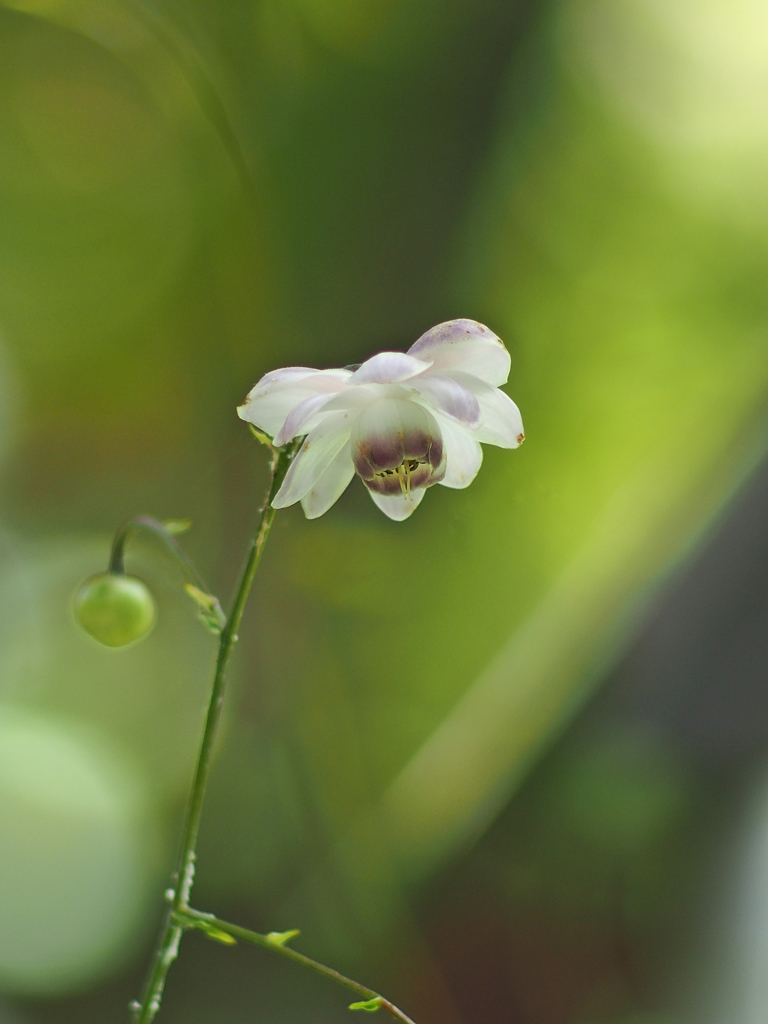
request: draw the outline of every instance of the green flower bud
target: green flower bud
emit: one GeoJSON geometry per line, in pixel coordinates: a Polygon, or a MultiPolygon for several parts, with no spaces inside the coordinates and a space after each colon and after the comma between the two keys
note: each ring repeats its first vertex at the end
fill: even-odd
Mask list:
{"type": "Polygon", "coordinates": [[[100,643],[110,647],[122,647],[140,640],[152,629],[156,616],[156,606],[151,592],[141,580],[132,576],[108,572],[95,575],[86,580],[75,595],[74,608],[76,619],[85,631],[100,643]]]}

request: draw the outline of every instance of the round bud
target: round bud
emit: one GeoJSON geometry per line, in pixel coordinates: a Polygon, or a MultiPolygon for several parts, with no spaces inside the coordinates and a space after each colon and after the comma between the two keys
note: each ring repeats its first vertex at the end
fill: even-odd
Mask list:
{"type": "Polygon", "coordinates": [[[85,631],[103,645],[111,647],[122,647],[140,640],[152,629],[156,616],[156,607],[151,592],[141,580],[132,576],[108,572],[95,575],[86,580],[75,595],[74,608],[76,619],[85,631]]]}

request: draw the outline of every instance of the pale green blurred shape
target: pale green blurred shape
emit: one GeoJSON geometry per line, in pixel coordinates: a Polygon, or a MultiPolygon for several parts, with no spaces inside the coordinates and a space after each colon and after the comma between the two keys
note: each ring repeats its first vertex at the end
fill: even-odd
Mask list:
{"type": "Polygon", "coordinates": [[[651,735],[619,733],[610,737],[592,738],[592,742],[567,762],[550,806],[574,835],[604,856],[641,858],[679,822],[689,803],[690,778],[670,750],[651,735]]]}
{"type": "MultiPolygon", "coordinates": [[[[495,313],[494,326],[513,348],[511,391],[528,413],[526,450],[487,483],[479,498],[475,566],[493,555],[506,566],[512,586],[528,545],[536,548],[545,596],[532,604],[497,661],[470,690],[400,776],[384,802],[396,844],[407,858],[433,858],[506,800],[540,741],[576,707],[599,640],[611,625],[619,643],[628,601],[653,579],[722,502],[764,447],[763,414],[768,372],[768,347],[758,314],[746,319],[726,291],[713,302],[710,291],[729,260],[766,264],[766,238],[753,256],[754,240],[733,226],[723,251],[722,208],[691,212],[670,206],[646,143],[611,124],[603,97],[579,92],[564,73],[539,125],[516,137],[525,148],[525,164],[511,145],[504,146],[494,188],[482,198],[486,214],[473,229],[482,272],[473,270],[478,290],[495,313]],[[504,505],[516,519],[510,531],[500,530],[504,505]],[[512,504],[512,488],[525,494],[527,505],[512,504]],[[528,482],[545,489],[540,499],[528,482]],[[480,509],[497,528],[491,533],[480,509]]],[[[750,22],[745,19],[735,43],[752,47],[750,22]]],[[[699,105],[707,107],[711,96],[698,92],[699,105]]]]}
{"type": "Polygon", "coordinates": [[[121,758],[104,736],[58,718],[40,716],[8,704],[0,707],[0,888],[0,982],[4,989],[24,993],[57,993],[86,986],[119,963],[142,921],[150,874],[147,870],[145,822],[147,795],[128,759],[121,758]]]}
{"type": "Polygon", "coordinates": [[[142,765],[157,800],[162,801],[185,792],[194,765],[216,640],[199,622],[194,604],[183,591],[183,577],[177,565],[161,551],[134,541],[128,546],[127,561],[150,585],[159,607],[157,626],[143,642],[127,649],[109,649],[97,643],[74,621],[73,596],[81,582],[106,565],[109,552],[109,538],[62,537],[34,545],[24,545],[14,538],[6,539],[17,560],[0,580],[0,676],[3,694],[17,703],[87,721],[129,749],[142,765]]]}
{"type": "MultiPolygon", "coordinates": [[[[194,235],[190,194],[184,179],[183,148],[147,84],[86,35],[48,25],[45,20],[23,17],[3,4],[0,10],[0,82],[3,122],[0,186],[5,196],[6,218],[0,249],[0,294],[5,328],[26,341],[22,357],[27,366],[37,353],[49,354],[66,344],[66,354],[96,357],[105,332],[125,329],[147,306],[157,302],[177,278],[194,235]]],[[[113,43],[129,57],[137,42],[135,35],[122,39],[119,32],[131,18],[117,16],[107,7],[107,25],[114,25],[113,43]]],[[[88,7],[73,6],[68,19],[88,18],[88,7]]],[[[50,16],[57,5],[45,5],[39,13],[50,16]]]]}
{"type": "Polygon", "coordinates": [[[88,636],[75,620],[73,602],[79,583],[107,565],[110,539],[75,536],[30,543],[5,530],[0,533],[3,572],[0,576],[0,701],[0,786],[0,988],[26,994],[57,994],[84,989],[123,966],[145,933],[147,915],[155,911],[175,843],[166,821],[166,809],[187,792],[198,744],[216,641],[198,620],[194,603],[185,595],[180,567],[143,537],[130,541],[126,560],[150,585],[159,607],[159,620],[151,636],[128,650],[106,648],[88,636]]]}
{"type": "Polygon", "coordinates": [[[563,33],[575,73],[585,85],[596,86],[607,95],[616,115],[649,136],[656,148],[665,180],[675,201],[725,223],[736,222],[744,229],[763,234],[768,226],[768,206],[760,186],[768,167],[768,130],[763,99],[768,88],[768,12],[761,0],[742,0],[731,4],[718,0],[664,2],[657,0],[606,2],[602,0],[570,0],[564,6],[563,33]]]}

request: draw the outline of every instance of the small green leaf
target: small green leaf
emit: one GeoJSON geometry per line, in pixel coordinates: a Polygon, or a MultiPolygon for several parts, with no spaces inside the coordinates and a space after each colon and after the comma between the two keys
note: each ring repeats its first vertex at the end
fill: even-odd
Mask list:
{"type": "Polygon", "coordinates": [[[226,945],[237,945],[237,940],[229,934],[211,926],[207,926],[202,928],[208,938],[226,945]]]}
{"type": "Polygon", "coordinates": [[[199,616],[208,629],[214,633],[220,633],[226,623],[226,617],[217,598],[204,592],[192,584],[188,583],[185,586],[186,593],[197,603],[199,616]]]}
{"type": "Polygon", "coordinates": [[[256,439],[260,443],[268,447],[273,448],[273,440],[269,435],[255,427],[254,425],[249,423],[249,427],[253,435],[256,439]]]}
{"type": "Polygon", "coordinates": [[[283,932],[271,932],[267,934],[266,938],[272,945],[283,946],[285,945],[300,934],[300,930],[295,929],[283,932]]]}
{"type": "Polygon", "coordinates": [[[237,941],[233,936],[205,920],[198,917],[193,919],[183,914],[173,915],[176,923],[185,928],[193,928],[204,932],[208,938],[226,945],[236,945],[237,941]]]}
{"type": "Polygon", "coordinates": [[[377,996],[367,1001],[356,1002],[349,1005],[349,1010],[356,1010],[368,1012],[375,1012],[380,1009],[383,1004],[383,999],[381,996],[377,996]]]}
{"type": "Polygon", "coordinates": [[[177,536],[187,532],[192,527],[192,521],[188,519],[171,519],[163,522],[163,525],[167,532],[173,536],[177,536]]]}

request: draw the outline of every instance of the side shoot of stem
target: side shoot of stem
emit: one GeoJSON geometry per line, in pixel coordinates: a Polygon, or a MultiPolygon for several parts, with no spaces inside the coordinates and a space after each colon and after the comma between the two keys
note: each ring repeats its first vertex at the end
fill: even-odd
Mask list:
{"type": "MultiPolygon", "coordinates": [[[[151,1024],[159,1010],[168,973],[177,956],[184,931],[193,928],[200,929],[216,941],[230,943],[239,939],[258,945],[311,970],[354,992],[362,1001],[352,1004],[349,1009],[373,1011],[383,1009],[402,1024],[414,1024],[413,1020],[379,993],[290,948],[288,943],[298,932],[261,934],[221,920],[212,915],[192,909],[189,904],[194,879],[196,847],[205,794],[212,762],[212,754],[224,703],[227,669],[251,588],[275,514],[271,502],[282,483],[297,448],[295,444],[278,450],[270,445],[272,454],[270,483],[257,528],[239,583],[230,615],[221,631],[212,687],[194,779],[188,803],[177,862],[166,898],[169,904],[141,1001],[130,1004],[137,1024],[151,1024]]],[[[160,523],[147,517],[137,517],[122,526],[115,537],[110,572],[123,573],[123,549],[129,529],[142,525],[161,537],[180,559],[187,570],[193,589],[205,590],[191,562],[168,530],[160,523]]]]}
{"type": "MultiPolygon", "coordinates": [[[[220,722],[225,693],[226,671],[250,591],[275,514],[271,502],[287,471],[295,450],[292,446],[284,449],[272,449],[271,476],[267,497],[261,511],[259,522],[237,590],[230,616],[221,632],[211,692],[196,769],[188,804],[178,857],[171,888],[168,892],[170,904],[141,1002],[132,1004],[137,1024],[150,1024],[159,1010],[167,974],[177,955],[183,929],[177,924],[177,915],[187,907],[194,879],[195,853],[204,798],[210,772],[213,749],[220,722]]],[[[118,537],[112,552],[123,550],[118,537]]]]}
{"type": "Polygon", "coordinates": [[[259,946],[302,966],[306,967],[346,988],[362,998],[369,1005],[353,1004],[350,1009],[383,1009],[402,1024],[414,1024],[416,1023],[394,1004],[379,993],[296,951],[286,944],[299,932],[262,934],[222,920],[211,914],[201,912],[191,908],[187,908],[177,916],[179,924],[184,928],[194,927],[206,932],[219,942],[221,933],[259,946]]]}

